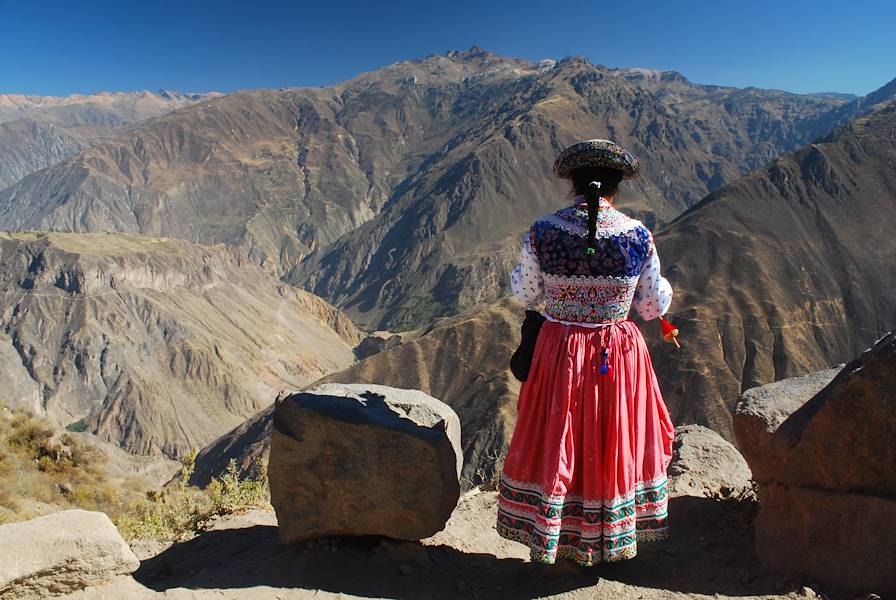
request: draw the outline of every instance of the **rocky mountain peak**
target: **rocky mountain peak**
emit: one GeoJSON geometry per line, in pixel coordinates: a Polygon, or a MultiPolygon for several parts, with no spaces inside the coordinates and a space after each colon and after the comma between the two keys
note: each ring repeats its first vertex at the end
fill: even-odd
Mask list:
{"type": "Polygon", "coordinates": [[[691,83],[682,73],[675,71],[664,71],[641,68],[622,68],[620,69],[611,69],[612,73],[632,81],[674,82],[687,83],[691,83]]]}

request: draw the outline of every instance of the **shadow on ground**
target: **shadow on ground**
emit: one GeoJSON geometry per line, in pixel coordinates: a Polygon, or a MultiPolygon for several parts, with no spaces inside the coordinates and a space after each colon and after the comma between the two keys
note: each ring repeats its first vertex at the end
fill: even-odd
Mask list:
{"type": "Polygon", "coordinates": [[[772,594],[786,592],[783,582],[760,571],[753,544],[751,521],[755,504],[684,497],[670,501],[670,519],[673,536],[663,543],[639,544],[639,555],[634,560],[598,566],[581,574],[560,579],[544,579],[538,566],[518,559],[499,558],[487,553],[466,553],[447,546],[422,546],[417,543],[384,541],[378,538],[340,538],[335,549],[317,543],[311,548],[279,545],[276,527],[262,526],[207,532],[190,541],[172,547],[141,564],[134,577],[146,587],[159,591],[180,587],[191,589],[236,589],[262,585],[287,588],[318,589],[364,597],[424,598],[532,598],[597,586],[602,579],[638,587],[677,592],[734,596],[772,594]]]}

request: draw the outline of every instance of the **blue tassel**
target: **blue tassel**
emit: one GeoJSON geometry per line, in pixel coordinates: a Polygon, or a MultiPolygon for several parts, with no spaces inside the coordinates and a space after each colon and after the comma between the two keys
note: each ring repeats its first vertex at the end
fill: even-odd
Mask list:
{"type": "Polygon", "coordinates": [[[599,374],[605,375],[611,372],[611,369],[609,365],[608,360],[609,350],[606,348],[602,348],[601,355],[602,360],[601,364],[599,368],[599,374]]]}

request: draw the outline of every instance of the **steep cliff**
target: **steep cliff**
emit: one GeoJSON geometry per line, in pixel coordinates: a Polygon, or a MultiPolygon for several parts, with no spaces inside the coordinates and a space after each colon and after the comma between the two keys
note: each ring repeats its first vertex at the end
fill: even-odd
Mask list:
{"type": "Polygon", "coordinates": [[[222,246],[204,247],[177,240],[106,234],[32,233],[4,233],[0,237],[0,352],[5,358],[6,402],[46,416],[56,424],[91,431],[133,453],[177,455],[205,444],[273,401],[279,388],[301,385],[353,363],[352,348],[361,337],[346,317],[318,297],[286,286],[222,246]]]}

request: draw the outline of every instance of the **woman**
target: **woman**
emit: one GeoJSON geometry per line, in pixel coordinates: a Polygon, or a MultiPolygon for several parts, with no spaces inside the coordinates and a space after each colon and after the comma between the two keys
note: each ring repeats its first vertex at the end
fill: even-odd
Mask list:
{"type": "Polygon", "coordinates": [[[529,374],[520,391],[517,422],[500,480],[497,530],[501,536],[529,545],[533,561],[551,564],[561,557],[585,566],[635,557],[638,541],[659,540],[667,535],[666,469],[670,461],[674,429],[661,394],[645,342],[636,324],[628,317],[631,306],[645,319],[658,318],[668,310],[672,295],[671,285],[660,274],[660,263],[651,233],[643,224],[619,212],[612,206],[620,180],[637,178],[641,167],[635,157],[609,140],[589,140],[569,147],[559,155],[554,165],[555,176],[571,179],[575,203],[535,222],[525,237],[521,259],[512,276],[512,293],[526,304],[544,303],[545,320],[538,337],[529,374]]]}

